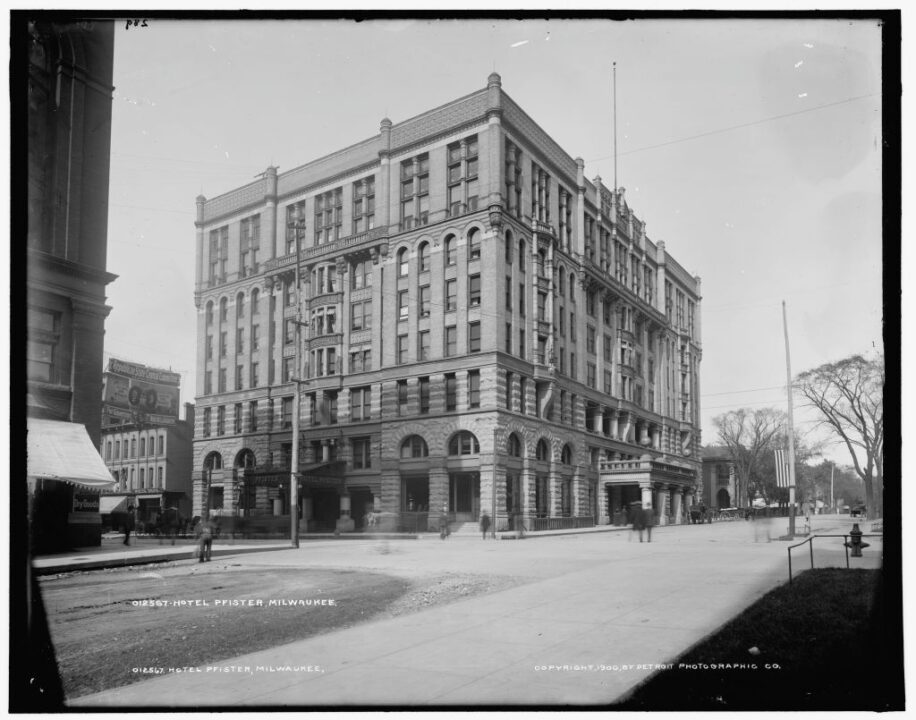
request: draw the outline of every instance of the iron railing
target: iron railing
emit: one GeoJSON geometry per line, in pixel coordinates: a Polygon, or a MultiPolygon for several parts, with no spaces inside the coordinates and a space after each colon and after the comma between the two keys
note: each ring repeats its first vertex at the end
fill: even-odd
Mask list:
{"type": "MultiPolygon", "coordinates": [[[[810,569],[814,569],[814,562],[813,541],[818,538],[843,538],[844,544],[846,564],[846,568],[849,569],[849,553],[848,540],[850,533],[844,534],[835,534],[813,535],[807,538],[803,541],[787,548],[788,560],[789,581],[790,585],[792,581],[792,550],[806,544],[809,546],[810,558],[810,569]]],[[[883,535],[878,533],[861,534],[861,538],[872,537],[883,537],[883,535]]]]}

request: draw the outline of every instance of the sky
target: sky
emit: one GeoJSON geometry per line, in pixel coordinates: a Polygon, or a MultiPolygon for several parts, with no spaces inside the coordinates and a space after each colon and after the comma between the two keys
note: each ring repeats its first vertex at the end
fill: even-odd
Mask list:
{"type": "MultiPolygon", "coordinates": [[[[676,261],[702,280],[701,410],[703,443],[715,443],[714,417],[738,407],[786,407],[786,361],[781,302],[786,303],[793,374],[854,354],[872,355],[882,350],[881,145],[881,29],[874,20],[791,19],[651,20],[342,20],[149,20],[146,27],[116,28],[107,267],[119,278],[109,286],[105,355],[170,369],[182,374],[182,401],[192,401],[196,392],[195,196],[212,198],[249,182],[273,164],[283,172],[376,134],[383,116],[399,122],[486,86],[489,73],[499,72],[503,88],[570,156],[584,158],[586,176],[614,184],[613,65],[616,61],[617,182],[654,243],[663,240],[676,261]]],[[[796,425],[803,433],[812,430],[814,417],[796,398],[796,425]]],[[[825,454],[847,465],[847,451],[834,445],[825,454]]]]}

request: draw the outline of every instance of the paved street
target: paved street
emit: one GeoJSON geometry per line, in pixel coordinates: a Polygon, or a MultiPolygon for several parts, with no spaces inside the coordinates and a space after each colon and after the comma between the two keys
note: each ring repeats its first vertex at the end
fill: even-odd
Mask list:
{"type": "MultiPolygon", "coordinates": [[[[409,578],[434,573],[485,573],[514,578],[511,588],[400,617],[370,622],[184,672],[163,672],[147,681],[71,701],[71,707],[234,706],[597,704],[613,702],[653,673],[656,665],[669,663],[787,578],[787,541],[766,541],[786,532],[786,519],[656,528],[652,543],[640,543],[628,531],[589,533],[511,541],[486,541],[471,538],[303,543],[302,548],[242,555],[232,562],[284,572],[307,572],[309,568],[360,568],[409,578]]],[[[816,566],[845,563],[841,539],[830,538],[815,543],[816,566]]],[[[814,532],[849,532],[851,520],[823,515],[813,519],[814,532]]],[[[866,557],[850,561],[853,567],[878,567],[880,539],[870,537],[866,557]]],[[[796,572],[808,568],[808,549],[798,548],[796,572]]],[[[138,669],[151,665],[148,659],[137,657],[138,669]]]]}

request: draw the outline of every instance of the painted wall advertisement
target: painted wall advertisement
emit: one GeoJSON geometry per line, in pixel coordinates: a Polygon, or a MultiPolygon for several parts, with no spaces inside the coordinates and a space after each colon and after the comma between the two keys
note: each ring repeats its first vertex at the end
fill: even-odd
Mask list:
{"type": "Polygon", "coordinates": [[[140,420],[156,424],[176,424],[179,412],[179,396],[180,374],[111,358],[104,377],[103,408],[104,421],[108,423],[133,422],[140,420]]]}

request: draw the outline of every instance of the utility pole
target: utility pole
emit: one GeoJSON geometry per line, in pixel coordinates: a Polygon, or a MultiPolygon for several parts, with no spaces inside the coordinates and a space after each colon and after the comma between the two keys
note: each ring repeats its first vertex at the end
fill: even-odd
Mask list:
{"type": "Polygon", "coordinates": [[[792,380],[790,365],[790,353],[787,326],[785,301],[782,302],[786,358],[788,409],[788,431],[789,497],[790,510],[788,535],[793,538],[795,534],[795,492],[796,488],[795,465],[794,429],[793,420],[793,403],[792,380]]]}
{"type": "Polygon", "coordinates": [[[294,275],[296,308],[294,337],[295,345],[295,374],[292,380],[295,388],[293,400],[292,415],[292,442],[290,484],[291,545],[295,548],[299,548],[299,513],[298,502],[299,458],[300,410],[301,339],[301,315],[302,309],[300,283],[300,259],[301,233],[305,228],[304,219],[289,224],[289,228],[293,229],[295,234],[296,261],[294,275]]]}

